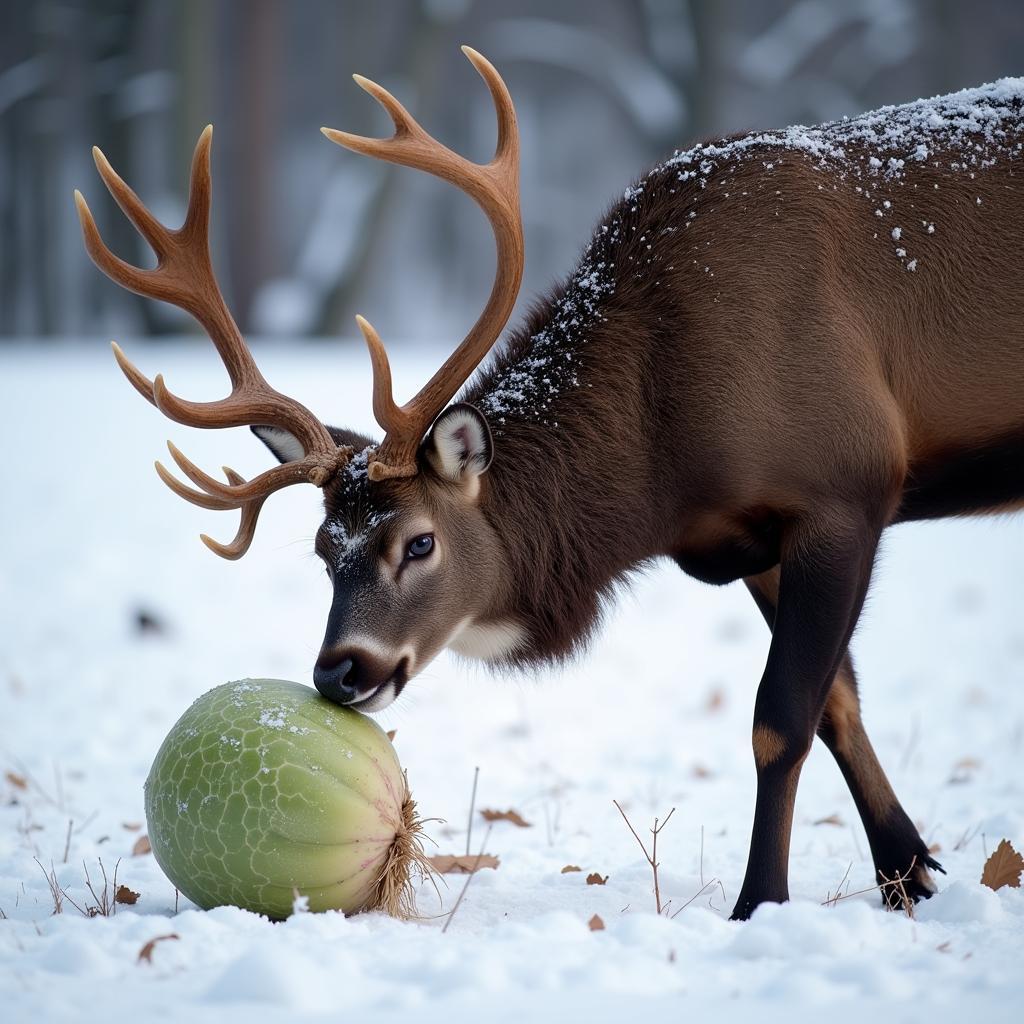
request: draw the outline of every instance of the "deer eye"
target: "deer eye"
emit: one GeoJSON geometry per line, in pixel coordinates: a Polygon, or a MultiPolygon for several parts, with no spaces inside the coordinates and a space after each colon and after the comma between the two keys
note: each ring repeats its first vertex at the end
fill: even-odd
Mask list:
{"type": "Polygon", "coordinates": [[[406,554],[408,558],[412,559],[425,557],[432,551],[434,544],[434,537],[430,534],[424,534],[414,539],[408,546],[406,554]]]}

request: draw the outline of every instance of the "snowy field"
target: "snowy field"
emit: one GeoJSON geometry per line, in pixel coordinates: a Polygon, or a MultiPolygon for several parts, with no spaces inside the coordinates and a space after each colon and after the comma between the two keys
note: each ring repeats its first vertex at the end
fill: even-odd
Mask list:
{"type": "MultiPolygon", "coordinates": [[[[464,853],[473,768],[480,766],[477,808],[517,809],[533,827],[496,822],[485,844],[501,866],[477,874],[445,934],[440,931],[465,879],[420,894],[424,923],[404,924],[379,916],[299,915],[280,925],[232,908],[203,913],[179,899],[150,855],[131,853],[143,830],[142,784],[160,741],[195,696],[221,682],[254,675],[310,681],[330,598],[328,581],[311,552],[319,492],[297,487],[269,500],[252,551],[239,563],[222,562],[202,546],[198,533],[230,539],[236,514],[205,512],[172,496],[151,470],[167,436],[207,470],[228,463],[246,475],[269,466],[269,457],[247,431],[201,432],[168,423],[130,389],[100,340],[90,345],[0,349],[0,423],[5,441],[0,564],[0,1013],[4,1021],[334,1021],[691,1020],[789,1020],[818,1011],[830,1021],[963,1021],[965,1012],[1018,1021],[1024,994],[1024,889],[991,891],[978,884],[985,857],[1003,837],[1024,846],[1024,516],[898,528],[889,535],[856,645],[867,727],[898,794],[947,869],[937,896],[908,917],[883,912],[874,892],[823,906],[830,894],[865,889],[874,881],[866,841],[842,777],[820,744],[804,768],[796,814],[790,870],[791,904],[762,907],[747,924],[726,920],[743,876],[755,792],[749,721],[769,635],[743,586],[710,589],[658,565],[617,601],[599,642],[573,669],[532,678],[496,678],[442,656],[384,714],[423,814],[446,819],[430,826],[440,853],[464,853]],[[42,864],[84,909],[91,901],[83,872],[100,879],[100,865],[141,896],[111,917],[84,917],[67,901],[56,917],[42,864]],[[640,832],[676,808],[659,841],[661,888],[671,918],[655,916],[650,870],[614,805],[618,798],[640,832]],[[138,955],[147,941],[170,933],[146,963],[138,955]],[[585,883],[589,871],[608,877],[604,886],[585,883]],[[139,630],[140,613],[158,628],[139,630]]],[[[371,430],[368,365],[360,348],[331,344],[256,347],[268,379],[330,420],[371,430]]],[[[146,346],[122,345],[145,373],[164,372],[171,390],[190,398],[219,398],[226,381],[210,347],[198,341],[146,346]]],[[[409,394],[441,357],[395,347],[396,394],[409,394]]],[[[475,854],[487,830],[478,813],[471,837],[475,854]]]]}

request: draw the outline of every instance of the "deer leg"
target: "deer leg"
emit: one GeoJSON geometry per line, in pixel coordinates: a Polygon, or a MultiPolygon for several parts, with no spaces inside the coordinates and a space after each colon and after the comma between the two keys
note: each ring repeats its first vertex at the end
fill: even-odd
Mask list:
{"type": "Polygon", "coordinates": [[[752,738],[757,778],[757,792],[750,851],[744,880],[732,917],[745,920],[761,902],[788,900],[788,857],[794,805],[800,770],[813,742],[831,688],[864,600],[881,529],[881,521],[874,522],[857,510],[837,509],[827,518],[792,524],[784,539],[773,622],[773,635],[766,666],[756,695],[752,738]]]}
{"type": "MultiPolygon", "coordinates": [[[[884,902],[891,908],[898,908],[902,899],[898,887],[885,886],[886,881],[899,877],[908,896],[915,901],[932,896],[936,888],[927,869],[943,870],[940,864],[931,857],[922,838],[899,802],[877,758],[863,725],[856,677],[851,657],[847,650],[831,685],[817,732],[833,755],[849,787],[864,826],[884,902]]],[[[770,629],[774,629],[775,612],[778,598],[779,570],[775,569],[744,580],[770,629]]]]}

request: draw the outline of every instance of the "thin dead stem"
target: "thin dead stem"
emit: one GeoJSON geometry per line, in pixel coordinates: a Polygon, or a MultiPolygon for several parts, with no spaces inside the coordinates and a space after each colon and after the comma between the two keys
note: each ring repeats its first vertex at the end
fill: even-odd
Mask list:
{"type": "Polygon", "coordinates": [[[879,871],[883,881],[880,886],[882,894],[887,906],[893,910],[897,909],[897,905],[903,910],[907,917],[914,919],[914,903],[907,893],[904,882],[913,870],[916,860],[916,854],[906,872],[902,875],[896,873],[893,879],[889,879],[883,872],[879,871]]]}
{"type": "Polygon", "coordinates": [[[705,885],[703,871],[704,838],[704,827],[702,824],[700,831],[700,844],[699,867],[699,873],[702,891],[705,885]]]}
{"type": "Polygon", "coordinates": [[[472,879],[479,868],[493,825],[489,823],[483,842],[475,860],[472,870],[467,876],[466,881],[442,929],[442,935],[446,932],[454,916],[460,905],[472,879]]]}
{"type": "Polygon", "coordinates": [[[830,890],[826,893],[826,899],[822,905],[830,905],[835,899],[839,898],[844,884],[848,885],[849,874],[852,869],[852,862],[850,862],[847,867],[845,872],[836,888],[836,893],[834,898],[830,890]]]}
{"type": "Polygon", "coordinates": [[[108,878],[102,859],[98,859],[99,866],[103,882],[102,888],[98,894],[89,875],[88,867],[83,859],[83,868],[87,887],[94,901],[93,905],[88,905],[83,913],[90,917],[101,916],[108,917],[116,915],[117,872],[120,862],[120,857],[115,864],[112,881],[108,882],[108,878]]]}
{"type": "Polygon", "coordinates": [[[60,915],[63,911],[63,900],[65,895],[63,890],[57,880],[54,868],[51,860],[51,868],[48,873],[37,857],[33,857],[43,873],[48,885],[54,905],[53,915],[60,915]]]}
{"type": "Polygon", "coordinates": [[[472,788],[467,831],[466,850],[466,856],[470,856],[470,847],[476,794],[480,769],[477,765],[475,768],[472,788]]]}
{"type": "Polygon", "coordinates": [[[675,912],[668,916],[673,919],[680,914],[683,910],[706,892],[713,889],[717,885],[722,893],[723,901],[726,901],[726,895],[723,884],[719,878],[713,878],[706,883],[702,884],[701,888],[675,911],[675,912]]]}
{"type": "MultiPolygon", "coordinates": [[[[905,881],[911,876],[917,860],[916,855],[904,874],[897,873],[891,879],[879,871],[883,881],[875,885],[851,892],[840,893],[838,889],[835,895],[828,896],[821,906],[835,906],[839,901],[876,891],[880,892],[887,908],[894,911],[900,908],[909,918],[914,919],[914,904],[905,887],[905,881]]],[[[840,889],[850,871],[849,867],[839,887],[840,889]]]]}
{"type": "Polygon", "coordinates": [[[674,806],[659,826],[659,819],[655,817],[654,826],[651,830],[653,838],[651,854],[646,847],[629,820],[618,801],[613,799],[613,802],[640,846],[652,870],[654,882],[654,890],[656,905],[656,913],[660,916],[663,910],[660,893],[660,885],[658,873],[657,848],[657,841],[659,833],[667,824],[675,810],[674,806]]]}
{"type": "Polygon", "coordinates": [[[967,827],[951,848],[955,851],[960,851],[966,848],[980,832],[981,826],[980,824],[971,829],[967,827]]]}
{"type": "Polygon", "coordinates": [[[117,908],[117,875],[120,859],[115,864],[112,880],[108,878],[102,859],[98,861],[103,882],[102,888],[98,892],[91,879],[87,865],[83,859],[83,868],[86,886],[93,899],[93,903],[80,904],[58,883],[53,863],[48,873],[37,857],[34,859],[42,871],[49,887],[54,906],[53,914],[62,914],[65,900],[85,917],[115,916],[117,908]]]}

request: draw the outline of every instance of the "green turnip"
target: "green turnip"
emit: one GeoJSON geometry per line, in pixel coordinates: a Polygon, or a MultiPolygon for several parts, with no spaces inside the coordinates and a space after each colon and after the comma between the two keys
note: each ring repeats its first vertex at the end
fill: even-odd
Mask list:
{"type": "Polygon", "coordinates": [[[358,712],[331,704],[309,687],[282,680],[248,679],[219,686],[197,699],[176,723],[158,751],[145,785],[145,807],[151,846],[157,862],[178,889],[201,908],[230,904],[280,919],[291,914],[297,896],[307,897],[309,910],[382,910],[401,918],[415,915],[412,876],[425,870],[419,823],[403,771],[390,739],[374,721],[358,712]]]}

